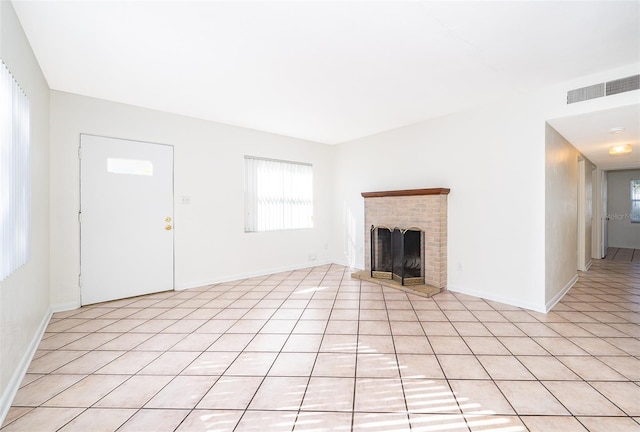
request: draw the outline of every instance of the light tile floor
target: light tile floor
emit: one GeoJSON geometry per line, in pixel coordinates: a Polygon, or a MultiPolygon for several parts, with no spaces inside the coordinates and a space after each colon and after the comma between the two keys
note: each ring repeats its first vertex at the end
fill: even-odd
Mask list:
{"type": "Polygon", "coordinates": [[[446,291],[430,299],[350,278],[350,270],[337,264],[177,292],[170,292],[94,305],[53,316],[1,431],[96,431],[370,431],[640,431],[640,264],[596,261],[551,313],[544,314],[446,291]]]}
{"type": "Polygon", "coordinates": [[[608,247],[605,259],[608,260],[629,262],[636,262],[640,263],[640,249],[618,248],[608,247]]]}

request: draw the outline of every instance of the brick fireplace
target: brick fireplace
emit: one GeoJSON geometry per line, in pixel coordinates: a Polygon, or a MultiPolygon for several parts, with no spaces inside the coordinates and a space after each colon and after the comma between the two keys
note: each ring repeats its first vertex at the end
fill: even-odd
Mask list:
{"type": "Polygon", "coordinates": [[[361,193],[365,200],[365,271],[371,271],[371,226],[385,226],[391,228],[419,228],[424,234],[423,250],[425,284],[438,288],[445,288],[447,284],[447,200],[450,190],[443,188],[422,189],[387,191],[361,193]]]}

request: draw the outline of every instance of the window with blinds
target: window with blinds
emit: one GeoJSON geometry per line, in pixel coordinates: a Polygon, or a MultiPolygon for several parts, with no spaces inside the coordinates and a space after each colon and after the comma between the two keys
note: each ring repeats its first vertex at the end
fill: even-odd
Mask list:
{"type": "Polygon", "coordinates": [[[631,180],[631,222],[640,223],[640,180],[631,180]]]}
{"type": "Polygon", "coordinates": [[[31,168],[30,163],[30,112],[28,99],[4,63],[2,62],[0,69],[0,281],[4,279],[27,262],[30,256],[31,168]]]}
{"type": "Polygon", "coordinates": [[[245,232],[254,232],[313,228],[313,180],[312,165],[309,164],[245,156],[245,232]]]}

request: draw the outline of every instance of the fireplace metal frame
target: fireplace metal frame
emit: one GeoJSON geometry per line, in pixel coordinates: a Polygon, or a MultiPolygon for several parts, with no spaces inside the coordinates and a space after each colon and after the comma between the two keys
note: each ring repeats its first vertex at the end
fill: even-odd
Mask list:
{"type": "Polygon", "coordinates": [[[391,280],[393,277],[392,269],[393,259],[393,255],[392,240],[393,230],[385,226],[380,226],[376,227],[372,225],[370,231],[371,263],[371,277],[374,278],[391,280]],[[379,237],[377,234],[380,229],[388,231],[389,235],[388,251],[386,251],[388,257],[381,257],[377,250],[381,246],[379,237]],[[384,258],[388,258],[389,262],[388,265],[381,265],[379,261],[384,258]]]}
{"type": "MultiPolygon", "coordinates": [[[[392,280],[404,286],[421,285],[425,283],[425,236],[424,231],[416,227],[412,227],[403,229],[397,228],[391,229],[385,226],[377,226],[372,225],[370,230],[371,264],[371,277],[374,278],[392,280]],[[419,262],[420,276],[407,276],[407,253],[405,240],[407,232],[415,232],[419,233],[419,262]],[[389,231],[389,251],[380,251],[381,246],[378,233],[380,229],[389,231]],[[379,260],[387,261],[387,257],[390,261],[390,265],[381,265],[379,260]],[[400,251],[399,256],[396,250],[400,251]],[[382,257],[378,254],[383,253],[382,257]]],[[[413,256],[414,259],[418,257],[413,256]]]]}

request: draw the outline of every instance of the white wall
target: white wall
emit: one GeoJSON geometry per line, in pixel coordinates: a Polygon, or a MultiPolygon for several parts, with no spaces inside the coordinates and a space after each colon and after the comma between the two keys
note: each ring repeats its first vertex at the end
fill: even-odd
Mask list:
{"type": "Polygon", "coordinates": [[[366,191],[435,187],[451,187],[449,198],[448,289],[545,312],[557,300],[561,290],[570,285],[576,271],[577,249],[574,205],[572,218],[561,217],[562,222],[548,227],[545,213],[553,213],[562,202],[560,197],[545,198],[545,180],[550,161],[545,148],[545,122],[550,119],[633,104],[638,102],[638,91],[567,105],[566,96],[568,90],[636,74],[640,69],[640,64],[631,64],[625,67],[604,71],[541,89],[527,89],[504,100],[488,102],[486,106],[390,131],[339,145],[336,162],[335,229],[336,260],[360,268],[364,267],[362,246],[364,242],[363,200],[359,193],[366,191]],[[564,243],[560,249],[544,246],[548,230],[560,232],[573,229],[573,240],[564,243]],[[561,268],[551,268],[548,279],[546,265],[559,261],[561,268]],[[571,243],[571,261],[566,257],[571,243]]]}
{"type": "Polygon", "coordinates": [[[35,59],[10,2],[0,0],[0,56],[27,95],[30,103],[31,125],[32,219],[31,256],[29,262],[0,283],[0,425],[6,413],[24,372],[39,341],[40,335],[50,316],[49,271],[49,192],[48,184],[49,174],[49,88],[35,59]]]}
{"type": "Polygon", "coordinates": [[[175,279],[179,289],[299,267],[310,266],[331,261],[329,241],[332,209],[333,147],[286,137],[75,95],[54,91],[51,95],[51,132],[52,160],[51,180],[52,264],[52,301],[55,308],[62,309],[76,307],[79,301],[79,227],[77,215],[79,207],[79,164],[77,153],[81,133],[174,145],[175,181],[175,279]],[[309,230],[263,233],[244,233],[244,156],[248,155],[312,163],[314,168],[314,228],[309,230]],[[181,204],[181,196],[191,197],[191,205],[181,204]],[[317,253],[317,261],[309,261],[309,252],[317,253]]]}
{"type": "Polygon", "coordinates": [[[631,223],[630,218],[630,180],[640,180],[640,170],[623,170],[621,171],[609,171],[607,184],[608,210],[609,221],[608,224],[608,243],[609,247],[640,249],[640,223],[631,223]]]}
{"type": "Polygon", "coordinates": [[[76,307],[79,298],[78,275],[78,162],[76,155],[79,133],[86,133],[176,145],[176,287],[181,288],[315,263],[307,261],[309,252],[317,252],[319,262],[333,261],[363,268],[363,191],[433,187],[451,187],[449,199],[449,288],[455,290],[543,311],[557,293],[556,287],[569,283],[559,272],[545,282],[546,263],[558,260],[566,252],[545,247],[545,207],[556,202],[545,200],[545,120],[638,102],[636,91],[567,106],[566,90],[637,73],[636,64],[521,94],[476,109],[427,121],[333,147],[59,92],[52,92],[52,173],[51,177],[52,219],[52,282],[53,304],[60,308],[76,307]],[[312,162],[316,168],[316,228],[312,231],[257,234],[245,234],[242,230],[242,158],[244,154],[312,162]],[[180,205],[180,196],[191,195],[192,205],[180,205]]]}
{"type": "Polygon", "coordinates": [[[451,188],[448,198],[448,289],[539,310],[544,308],[544,249],[544,120],[540,117],[536,120],[533,101],[526,96],[512,104],[496,103],[474,110],[436,119],[339,145],[336,166],[336,226],[342,226],[334,243],[342,245],[340,261],[361,268],[365,266],[363,260],[364,214],[362,192],[369,191],[438,187],[451,188]]]}
{"type": "Polygon", "coordinates": [[[0,55],[30,98],[32,119],[32,199],[33,207],[31,261],[0,284],[0,422],[7,409],[54,304],[57,310],[79,305],[78,146],[80,132],[175,145],[176,286],[180,288],[331,261],[363,268],[363,191],[433,187],[449,187],[449,289],[543,311],[571,269],[569,264],[545,280],[546,265],[565,253],[544,246],[547,231],[571,227],[568,218],[562,226],[549,227],[543,215],[561,202],[545,195],[546,158],[544,121],[548,119],[637,103],[638,91],[566,106],[566,90],[639,73],[639,64],[583,77],[545,89],[530,89],[530,93],[491,103],[486,106],[350,142],[334,147],[183,117],[49,90],[9,1],[0,1],[0,55]],[[244,154],[309,162],[315,164],[315,229],[307,231],[253,234],[243,233],[242,162],[244,154]],[[192,197],[190,206],[178,204],[183,194],[192,197]],[[310,251],[318,254],[316,262],[308,261],[310,251]]]}
{"type": "Polygon", "coordinates": [[[548,306],[554,305],[577,280],[578,259],[577,255],[578,247],[578,162],[579,152],[561,135],[547,123],[545,145],[546,149],[545,200],[545,253],[546,259],[545,270],[545,298],[548,306]]]}

